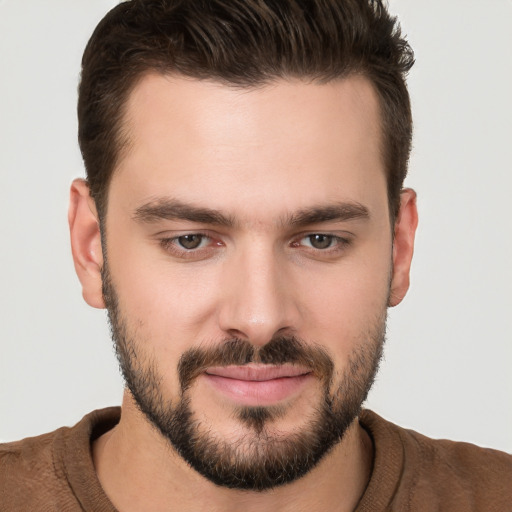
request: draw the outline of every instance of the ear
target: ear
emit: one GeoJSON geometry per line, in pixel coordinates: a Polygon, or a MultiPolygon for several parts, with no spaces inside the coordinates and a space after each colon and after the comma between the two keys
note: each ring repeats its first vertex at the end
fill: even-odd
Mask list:
{"type": "Polygon", "coordinates": [[[416,194],[414,190],[410,189],[403,189],[401,192],[401,199],[399,212],[395,224],[394,230],[393,253],[393,273],[391,283],[390,295],[388,305],[391,307],[398,305],[404,298],[409,287],[410,281],[410,270],[414,247],[415,234],[418,222],[418,216],[416,202],[416,194]]]}
{"type": "Polygon", "coordinates": [[[97,308],[105,308],[103,300],[101,270],[103,263],[103,259],[98,215],[94,201],[90,195],[89,187],[86,181],[82,179],[75,179],[71,185],[68,218],[70,232],[72,252],[75,269],[82,286],[82,294],[85,301],[91,306],[97,308]]]}

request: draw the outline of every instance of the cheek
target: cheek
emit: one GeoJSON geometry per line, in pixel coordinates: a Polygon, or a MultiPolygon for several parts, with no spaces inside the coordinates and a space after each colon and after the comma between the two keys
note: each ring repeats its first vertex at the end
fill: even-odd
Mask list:
{"type": "Polygon", "coordinates": [[[162,336],[166,338],[172,337],[175,343],[184,337],[199,336],[206,320],[211,316],[215,304],[214,289],[215,276],[203,276],[200,270],[193,273],[186,271],[181,272],[165,265],[138,264],[134,261],[132,266],[126,260],[119,270],[116,284],[123,310],[134,320],[144,327],[144,331],[151,333],[152,343],[158,342],[162,336]]]}
{"type": "Polygon", "coordinates": [[[130,335],[141,345],[141,349],[152,353],[158,361],[162,373],[175,373],[177,363],[183,352],[200,341],[209,341],[212,336],[211,322],[215,301],[215,279],[210,269],[193,267],[193,265],[172,265],[163,253],[155,257],[157,250],[146,242],[136,242],[126,236],[121,244],[121,234],[118,230],[116,236],[109,237],[108,260],[111,277],[119,298],[119,308],[130,335]]]}
{"type": "Polygon", "coordinates": [[[306,339],[324,345],[335,360],[336,365],[343,368],[351,354],[360,347],[373,342],[375,336],[382,328],[387,309],[391,268],[391,257],[385,249],[379,258],[360,259],[346,263],[323,277],[319,276],[304,289],[304,335],[306,339]]]}

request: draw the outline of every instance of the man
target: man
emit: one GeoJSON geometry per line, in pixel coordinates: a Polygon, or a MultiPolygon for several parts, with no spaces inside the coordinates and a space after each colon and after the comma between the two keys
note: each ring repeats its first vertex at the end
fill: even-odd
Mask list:
{"type": "Polygon", "coordinates": [[[382,351],[387,307],[398,305],[407,291],[417,217],[414,191],[402,188],[411,143],[411,116],[404,76],[412,64],[412,53],[383,6],[379,2],[331,1],[131,1],[114,8],[97,27],[85,52],[79,100],[80,144],[89,177],[72,183],[69,217],[74,261],[88,305],[107,308],[126,387],[122,408],[91,413],[75,427],[2,447],[2,506],[7,510],[311,510],[504,510],[511,501],[512,457],[495,451],[444,441],[436,442],[395,426],[361,408],[375,376],[382,351]]]}

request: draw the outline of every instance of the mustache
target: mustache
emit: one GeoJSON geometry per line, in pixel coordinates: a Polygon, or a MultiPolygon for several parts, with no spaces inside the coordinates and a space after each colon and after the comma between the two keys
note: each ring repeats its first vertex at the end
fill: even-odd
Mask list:
{"type": "Polygon", "coordinates": [[[247,340],[236,338],[227,340],[216,346],[205,348],[200,347],[187,350],[181,357],[178,364],[178,372],[182,393],[188,389],[194,380],[209,367],[216,366],[242,366],[252,363],[275,365],[291,364],[303,366],[309,369],[318,378],[324,381],[326,387],[331,382],[334,369],[334,364],[331,357],[323,348],[316,345],[308,344],[294,336],[281,336],[274,338],[261,347],[256,347],[247,340]]]}

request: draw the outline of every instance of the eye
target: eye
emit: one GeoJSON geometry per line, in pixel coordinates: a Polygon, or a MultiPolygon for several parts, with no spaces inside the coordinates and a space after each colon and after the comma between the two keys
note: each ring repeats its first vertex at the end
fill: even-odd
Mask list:
{"type": "Polygon", "coordinates": [[[187,250],[191,250],[196,249],[202,246],[207,241],[207,237],[205,235],[197,234],[188,234],[176,238],[176,242],[182,248],[187,250]]]}
{"type": "Polygon", "coordinates": [[[218,250],[224,245],[221,240],[204,233],[185,233],[172,237],[168,237],[159,239],[159,244],[166,253],[178,259],[183,260],[197,261],[210,258],[216,254],[218,250]]]}
{"type": "Polygon", "coordinates": [[[351,237],[342,237],[334,234],[318,233],[309,233],[296,238],[291,244],[292,247],[299,249],[301,248],[314,257],[323,257],[334,258],[343,255],[352,243],[351,237]]]}
{"type": "Polygon", "coordinates": [[[306,245],[308,245],[316,249],[320,250],[327,249],[333,246],[333,244],[337,242],[337,237],[332,235],[320,234],[314,234],[306,236],[303,240],[307,241],[306,245]]]}

